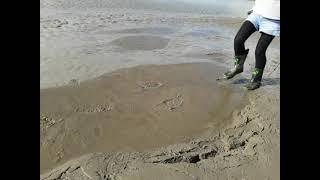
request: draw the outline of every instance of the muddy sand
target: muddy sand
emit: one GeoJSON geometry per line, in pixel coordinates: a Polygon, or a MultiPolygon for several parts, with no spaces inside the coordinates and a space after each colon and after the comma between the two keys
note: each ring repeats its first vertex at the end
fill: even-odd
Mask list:
{"type": "Polygon", "coordinates": [[[40,120],[41,124],[41,168],[45,170],[72,158],[93,152],[140,151],[181,142],[187,142],[191,138],[202,133],[209,128],[217,130],[231,123],[230,118],[234,110],[243,108],[247,101],[244,93],[234,91],[230,88],[220,86],[214,81],[220,71],[214,64],[205,63],[193,64],[195,63],[177,65],[141,66],[133,68],[119,70],[80,84],[73,82],[68,86],[47,89],[41,91],[41,115],[40,120]]]}
{"type": "Polygon", "coordinates": [[[41,179],[171,179],[240,179],[261,179],[265,178],[278,179],[279,175],[279,140],[279,123],[274,121],[279,120],[277,108],[279,104],[277,91],[263,95],[256,93],[249,94],[240,90],[236,79],[233,83],[226,85],[216,83],[215,79],[224,69],[209,63],[189,63],[173,65],[148,65],[131,68],[121,69],[82,83],[73,80],[69,85],[41,90],[41,113],[40,117],[41,135],[41,179]],[[278,137],[270,141],[270,137],[278,137]]]}

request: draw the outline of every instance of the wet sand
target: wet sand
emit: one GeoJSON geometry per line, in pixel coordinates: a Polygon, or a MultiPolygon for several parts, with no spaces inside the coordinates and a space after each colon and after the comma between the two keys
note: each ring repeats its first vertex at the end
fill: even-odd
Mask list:
{"type": "Polygon", "coordinates": [[[161,49],[165,48],[168,44],[169,43],[169,39],[156,36],[126,36],[128,37],[123,37],[115,40],[110,43],[113,45],[115,45],[121,47],[126,50],[148,50],[161,49]]]}
{"type": "Polygon", "coordinates": [[[40,118],[41,132],[41,171],[43,172],[69,160],[90,153],[96,152],[143,151],[153,148],[157,148],[167,145],[189,141],[209,129],[213,129],[217,132],[230,123],[232,112],[243,108],[248,102],[244,94],[231,88],[218,85],[214,79],[224,70],[210,63],[188,63],[190,64],[167,65],[148,65],[118,70],[104,75],[98,78],[81,83],[73,82],[66,86],[41,90],[41,114],[40,118]]]}

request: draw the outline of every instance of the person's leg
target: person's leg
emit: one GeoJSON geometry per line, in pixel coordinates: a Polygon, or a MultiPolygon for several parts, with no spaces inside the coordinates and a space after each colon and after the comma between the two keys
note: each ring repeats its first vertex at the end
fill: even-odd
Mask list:
{"type": "Polygon", "coordinates": [[[257,44],[255,52],[255,61],[256,59],[255,67],[252,73],[252,77],[249,83],[244,86],[245,88],[249,90],[253,90],[258,88],[260,87],[263,73],[266,63],[266,54],[265,54],[268,47],[274,38],[275,36],[267,34],[262,32],[261,35],[261,36],[257,44]]]}
{"type": "Polygon", "coordinates": [[[256,63],[255,64],[255,68],[259,69],[264,70],[264,68],[266,64],[266,51],[268,47],[274,38],[275,36],[267,34],[262,32],[261,35],[261,36],[257,44],[255,52],[255,59],[256,63]]]}
{"type": "Polygon", "coordinates": [[[235,61],[234,63],[234,67],[230,70],[224,73],[224,79],[230,79],[234,77],[236,75],[243,72],[243,68],[247,55],[249,51],[248,48],[246,51],[245,46],[245,41],[257,30],[253,23],[249,22],[251,21],[246,20],[242,25],[238,32],[237,33],[234,39],[234,51],[235,55],[234,59],[235,61]]]}
{"type": "Polygon", "coordinates": [[[242,25],[236,35],[234,39],[234,50],[235,56],[237,56],[245,54],[246,50],[245,49],[245,42],[256,30],[255,26],[249,21],[246,20],[242,25]]]}

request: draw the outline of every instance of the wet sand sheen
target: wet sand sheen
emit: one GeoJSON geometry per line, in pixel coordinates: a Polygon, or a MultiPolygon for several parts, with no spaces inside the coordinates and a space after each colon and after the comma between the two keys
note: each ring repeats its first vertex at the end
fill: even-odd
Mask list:
{"type": "Polygon", "coordinates": [[[112,45],[115,45],[121,47],[126,50],[147,50],[162,49],[166,47],[169,42],[169,39],[156,36],[142,35],[140,36],[128,36],[117,39],[111,42],[112,45]]]}
{"type": "Polygon", "coordinates": [[[150,65],[118,70],[95,79],[79,84],[75,83],[69,86],[41,90],[41,112],[40,116],[41,134],[41,173],[78,156],[92,152],[131,151],[140,151],[180,142],[185,142],[203,132],[209,127],[218,130],[228,124],[232,112],[243,107],[246,103],[246,99],[243,94],[216,84],[215,79],[223,70],[210,63],[192,63],[188,64],[168,65],[150,65]]]}

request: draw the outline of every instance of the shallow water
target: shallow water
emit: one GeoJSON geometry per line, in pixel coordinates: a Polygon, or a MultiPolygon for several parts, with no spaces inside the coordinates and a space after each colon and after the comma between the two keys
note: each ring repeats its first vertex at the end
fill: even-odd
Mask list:
{"type": "MultiPolygon", "coordinates": [[[[90,79],[98,76],[104,73],[110,72],[119,68],[129,67],[146,64],[163,64],[193,62],[205,62],[211,60],[207,58],[199,58],[196,56],[185,56],[191,49],[193,53],[205,56],[207,50],[213,50],[226,49],[229,45],[222,43],[232,41],[227,39],[210,40],[205,38],[220,34],[225,31],[221,30],[216,30],[216,27],[191,29],[187,27],[179,28],[176,26],[148,26],[144,27],[138,26],[130,28],[129,24],[127,28],[114,28],[114,30],[99,28],[89,33],[83,32],[72,33],[64,32],[59,36],[50,36],[42,38],[40,50],[40,85],[42,89],[51,87],[64,85],[72,79],[76,79],[81,81],[90,79]],[[198,33],[202,33],[200,37],[198,33]]],[[[43,35],[47,33],[50,35],[50,30],[43,35]]]]}
{"type": "Polygon", "coordinates": [[[230,0],[226,1],[220,0],[159,0],[103,0],[105,1],[97,0],[72,0],[56,1],[52,2],[52,0],[40,0],[40,8],[67,9],[97,9],[120,8],[140,10],[152,10],[159,11],[167,13],[172,13],[176,12],[205,14],[209,14],[217,16],[234,17],[244,17],[246,13],[252,6],[254,2],[246,0],[230,0]]]}

